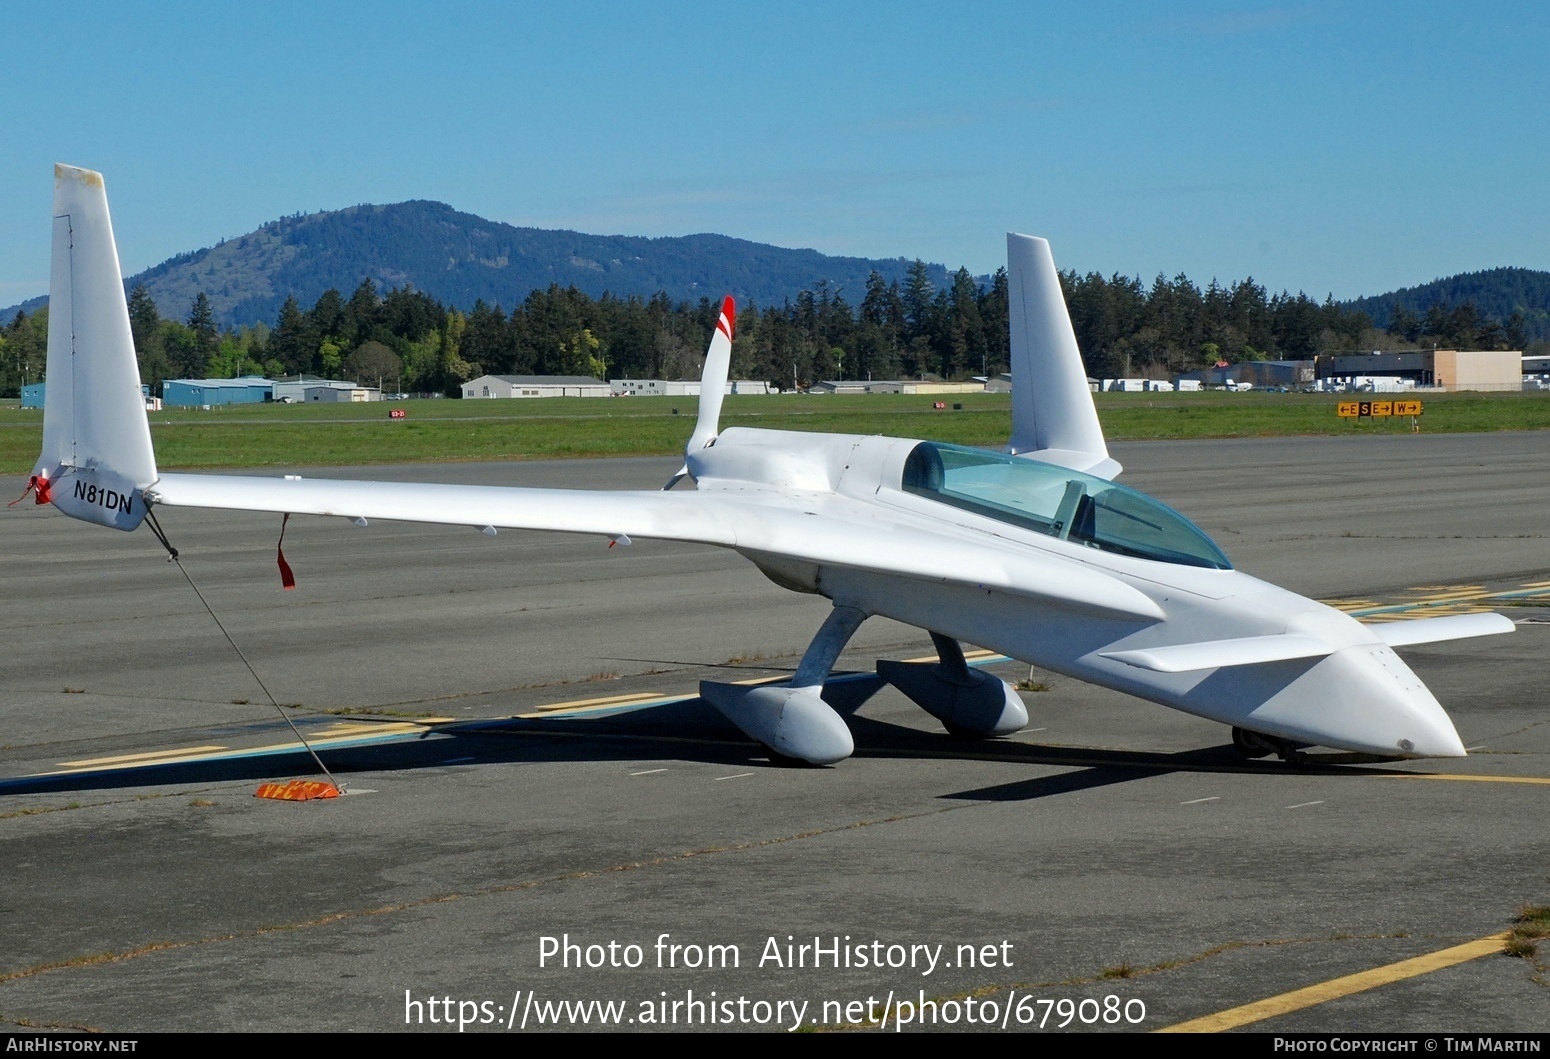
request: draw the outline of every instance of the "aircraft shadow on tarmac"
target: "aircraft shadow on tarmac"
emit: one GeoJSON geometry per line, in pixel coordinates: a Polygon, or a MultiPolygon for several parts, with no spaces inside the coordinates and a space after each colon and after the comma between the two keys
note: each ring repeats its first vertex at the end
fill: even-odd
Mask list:
{"type": "MultiPolygon", "coordinates": [[[[428,725],[421,734],[318,748],[321,757],[339,779],[368,772],[407,772],[472,765],[638,760],[662,753],[657,747],[670,744],[673,758],[740,767],[783,767],[702,699],[686,698],[610,716],[579,718],[518,717],[428,725]]],[[[1286,773],[1362,776],[1391,770],[1351,767],[1375,763],[1373,758],[1352,754],[1322,754],[1295,768],[1278,762],[1245,761],[1228,745],[1171,753],[1044,745],[1008,740],[960,739],[858,715],[856,711],[883,686],[874,674],[848,674],[825,688],[824,699],[848,720],[856,740],[856,757],[988,761],[1071,768],[1075,770],[945,794],[942,798],[985,801],[1034,800],[1173,772],[1286,773]]],[[[317,773],[305,749],[289,747],[247,753],[236,747],[226,755],[200,760],[167,761],[0,779],[0,796],[280,779],[317,773]]],[[[398,718],[382,718],[383,724],[403,724],[398,718]]],[[[336,717],[312,719],[332,723],[336,717]]]]}

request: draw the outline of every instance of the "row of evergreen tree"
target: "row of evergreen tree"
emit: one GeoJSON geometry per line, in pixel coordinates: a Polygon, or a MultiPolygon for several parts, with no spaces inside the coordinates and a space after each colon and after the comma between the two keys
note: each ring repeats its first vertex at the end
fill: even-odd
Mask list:
{"type": "MultiPolygon", "coordinates": [[[[129,315],[143,381],[157,387],[162,379],[305,373],[348,378],[398,391],[457,393],[457,384],[482,374],[552,374],[671,379],[696,377],[720,306],[708,300],[674,303],[663,293],[649,299],[588,296],[573,287],[537,289],[511,311],[478,300],[467,313],[408,287],[382,293],[367,279],[348,297],[328,289],[309,310],[287,298],[272,328],[218,329],[207,297],[200,292],[183,320],[165,318],[143,286],[130,292],[129,315]]],[[[1423,346],[1487,349],[1525,348],[1520,318],[1485,318],[1471,303],[1418,316],[1394,305],[1389,332],[1376,331],[1367,314],[1284,292],[1273,296],[1250,278],[1225,288],[1213,280],[1203,291],[1183,275],[1145,285],[1137,277],[1061,274],[1062,284],[1088,372],[1095,377],[1158,375],[1209,366],[1221,359],[1305,359],[1319,353],[1423,346]]],[[[961,269],[939,290],[918,260],[901,285],[873,272],[854,306],[842,290],[820,283],[778,307],[738,306],[733,377],[765,380],[783,388],[838,378],[963,378],[1006,370],[1008,361],[1008,286],[1004,269],[983,285],[961,269]]],[[[0,331],[0,394],[15,395],[23,383],[41,377],[45,361],[47,309],[18,315],[0,331]]]]}

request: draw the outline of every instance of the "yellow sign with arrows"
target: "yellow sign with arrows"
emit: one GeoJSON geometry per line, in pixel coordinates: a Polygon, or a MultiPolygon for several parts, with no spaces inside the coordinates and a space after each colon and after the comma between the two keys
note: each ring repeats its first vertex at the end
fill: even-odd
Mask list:
{"type": "Polygon", "coordinates": [[[1340,402],[1337,406],[1337,416],[1344,418],[1407,416],[1414,417],[1423,415],[1423,402],[1416,400],[1375,400],[1373,401],[1354,401],[1340,402]]]}

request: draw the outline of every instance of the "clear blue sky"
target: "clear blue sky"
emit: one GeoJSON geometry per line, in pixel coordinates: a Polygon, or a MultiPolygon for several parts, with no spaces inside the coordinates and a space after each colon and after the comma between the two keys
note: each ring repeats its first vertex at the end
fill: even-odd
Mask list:
{"type": "Polygon", "coordinates": [[[985,274],[1001,264],[1006,229],[1049,236],[1061,267],[1153,276],[1160,272],[1350,297],[1500,264],[1550,269],[1550,8],[1542,2],[1460,3],[833,3],[374,3],[148,4],[43,0],[0,6],[5,45],[0,71],[0,305],[46,291],[52,162],[79,164],[105,173],[126,274],[293,213],[426,197],[512,224],[650,236],[712,231],[774,244],[873,257],[917,256],[985,274]]]}

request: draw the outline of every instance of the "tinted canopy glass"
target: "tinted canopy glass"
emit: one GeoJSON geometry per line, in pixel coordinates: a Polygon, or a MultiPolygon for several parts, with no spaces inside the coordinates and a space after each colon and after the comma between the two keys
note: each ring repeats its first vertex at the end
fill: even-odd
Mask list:
{"type": "Polygon", "coordinates": [[[1177,512],[1133,489],[1059,466],[988,451],[926,442],[913,449],[904,466],[903,490],[1054,537],[1106,551],[1158,561],[1218,569],[1232,569],[1227,557],[1205,534],[1177,512]]]}

